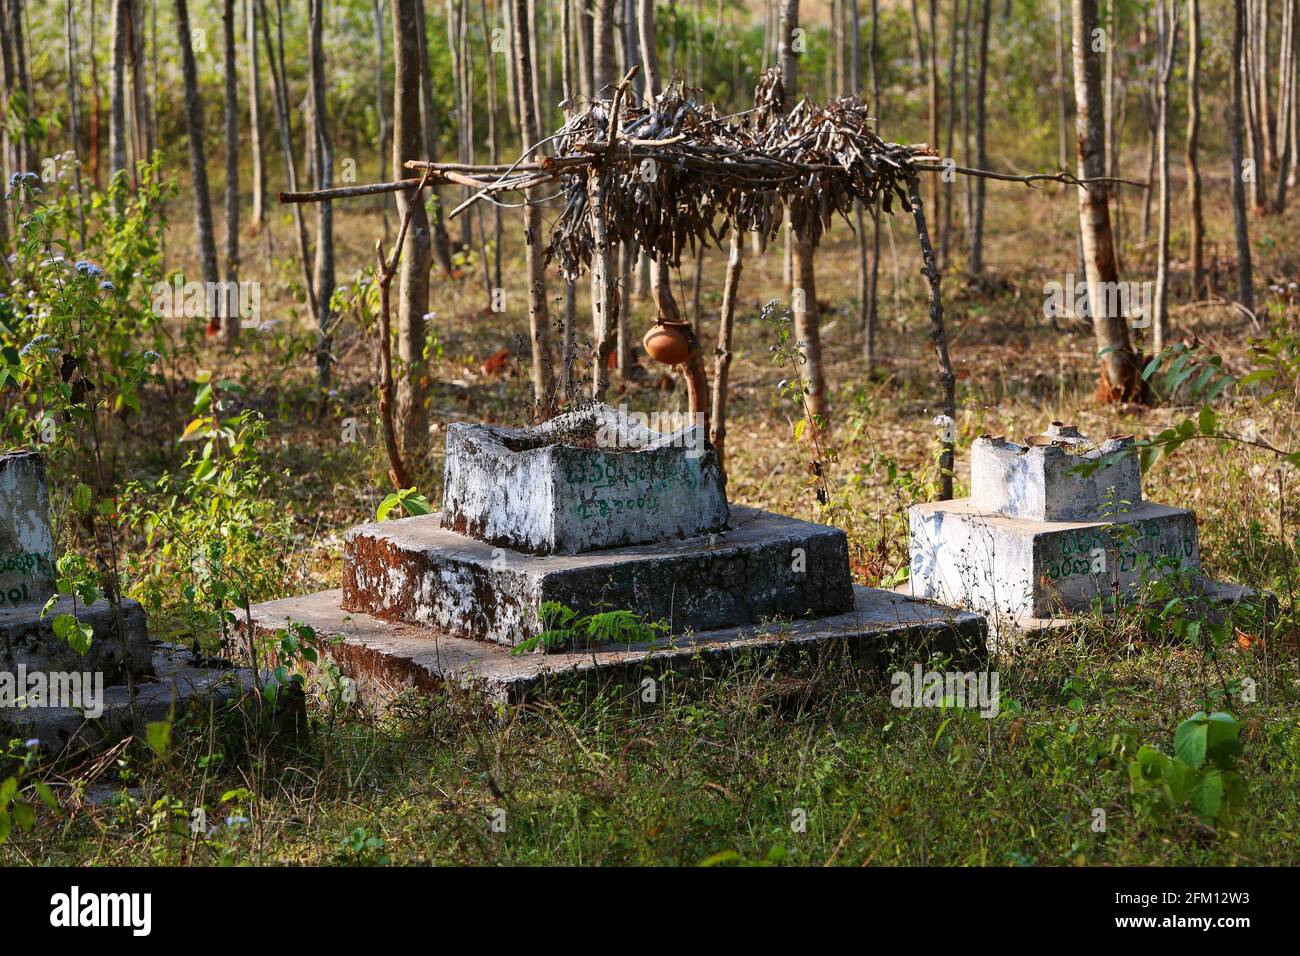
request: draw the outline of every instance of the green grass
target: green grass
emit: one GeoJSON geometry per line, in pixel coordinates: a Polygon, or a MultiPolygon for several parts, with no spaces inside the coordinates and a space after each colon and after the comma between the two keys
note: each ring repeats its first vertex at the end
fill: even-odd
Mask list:
{"type": "Polygon", "coordinates": [[[639,709],[619,693],[570,699],[493,719],[462,697],[415,701],[377,724],[318,704],[304,746],[240,753],[236,722],[186,718],[177,723],[176,749],[166,762],[141,747],[68,776],[120,794],[116,802],[82,803],[75,784],[56,788],[66,811],[0,848],[2,862],[91,863],[671,864],[944,865],[1294,864],[1299,861],[1300,722],[1296,720],[1296,661],[1233,645],[1221,658],[1224,681],[1258,680],[1258,702],[1230,707],[1243,726],[1245,803],[1230,825],[1206,826],[1188,812],[1149,814],[1129,793],[1128,761],[1148,742],[1171,754],[1175,725],[1200,708],[1223,708],[1219,677],[1194,648],[1150,642],[1128,644],[1091,625],[993,661],[1001,679],[1001,714],[990,720],[960,709],[899,709],[890,705],[887,676],[839,661],[776,680],[747,664],[700,686],[664,686],[658,706],[639,709]],[[203,804],[216,831],[203,840],[189,834],[190,809],[203,804]],[[205,778],[197,760],[211,749],[225,754],[205,778]],[[1096,809],[1105,811],[1105,833],[1093,830],[1096,809]],[[164,821],[168,796],[175,801],[171,832],[164,821]],[[247,817],[249,823],[226,827],[227,815],[247,817]]]}

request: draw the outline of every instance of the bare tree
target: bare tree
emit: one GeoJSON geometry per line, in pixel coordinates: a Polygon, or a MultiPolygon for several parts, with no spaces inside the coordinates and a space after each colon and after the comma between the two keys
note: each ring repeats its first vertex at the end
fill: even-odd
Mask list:
{"type": "MultiPolygon", "coordinates": [[[[325,77],[325,58],[323,40],[323,0],[309,0],[309,58],[311,70],[310,94],[313,150],[316,188],[327,189],[332,186],[334,157],[333,140],[329,129],[325,77]]],[[[317,339],[316,359],[318,384],[323,394],[330,382],[330,350],[331,304],[335,283],[334,248],[332,202],[317,203],[317,222],[315,268],[317,339]]]]}
{"type": "Polygon", "coordinates": [[[638,15],[638,26],[640,38],[641,61],[644,74],[646,96],[653,98],[662,90],[657,52],[654,0],[639,0],[638,15]]]}
{"type": "MultiPolygon", "coordinates": [[[[225,276],[228,282],[236,282],[239,276],[239,152],[238,129],[238,92],[236,76],[236,32],[234,0],[223,0],[222,14],[224,65],[224,125],[225,147],[225,276]]],[[[222,296],[221,332],[223,341],[230,342],[238,337],[241,319],[239,310],[225,307],[230,304],[226,296],[222,296]]]]}
{"type": "MultiPolygon", "coordinates": [[[[82,170],[82,152],[80,142],[80,94],[76,70],[78,55],[76,23],[72,0],[65,0],[65,65],[67,77],[67,91],[69,107],[69,130],[74,159],[74,183],[77,196],[80,246],[84,250],[86,242],[86,217],[82,170]]],[[[0,219],[5,220],[0,225],[0,244],[7,240],[7,216],[0,207],[0,219]]]]}
{"type": "Polygon", "coordinates": [[[593,61],[593,96],[609,98],[613,95],[613,85],[617,80],[616,72],[615,14],[616,4],[615,0],[595,0],[593,7],[594,18],[592,31],[594,40],[593,61]]]}
{"type": "Polygon", "coordinates": [[[715,350],[715,375],[713,385],[710,439],[715,448],[725,472],[726,452],[726,424],[729,372],[732,359],[732,345],[736,305],[741,274],[743,270],[743,238],[740,230],[732,225],[728,265],[725,277],[717,343],[715,350]]]}
{"type": "Polygon", "coordinates": [[[1278,54],[1278,105],[1276,115],[1276,127],[1271,140],[1278,151],[1277,180],[1274,207],[1280,214],[1285,210],[1294,159],[1291,126],[1294,121],[1294,111],[1292,103],[1295,96],[1296,68],[1296,16],[1299,0],[1282,0],[1282,31],[1278,54]]]}
{"type": "Polygon", "coordinates": [[[1198,159],[1200,120],[1200,32],[1201,22],[1199,0],[1188,0],[1188,109],[1185,156],[1186,160],[1189,222],[1189,245],[1191,280],[1191,296],[1195,300],[1207,294],[1203,249],[1204,245],[1204,224],[1202,204],[1202,185],[1198,159]]]}
{"type": "MultiPolygon", "coordinates": [[[[791,297],[795,336],[803,361],[800,371],[803,379],[807,406],[812,415],[825,419],[828,415],[828,402],[820,339],[820,320],[816,289],[814,250],[811,238],[804,235],[790,235],[792,292],[791,297]]],[[[793,41],[799,22],[799,0],[784,0],[778,44],[778,57],[787,104],[792,103],[798,87],[798,52],[793,41]]]]}
{"type": "MultiPolygon", "coordinates": [[[[288,191],[297,191],[298,185],[296,161],[290,125],[287,82],[284,54],[283,18],[281,9],[277,0],[277,11],[275,39],[273,39],[265,0],[257,0],[269,67],[271,74],[278,132],[288,191]]],[[[314,316],[317,310],[317,299],[313,277],[309,264],[309,246],[303,212],[299,204],[292,204],[298,248],[298,256],[309,306],[314,316]]]]}
{"type": "MultiPolygon", "coordinates": [[[[110,156],[110,176],[115,176],[118,172],[127,168],[126,75],[130,17],[130,0],[114,0],[112,44],[112,78],[111,83],[109,152],[110,156]]],[[[187,9],[185,9],[186,27],[181,37],[183,62],[185,58],[184,50],[190,50],[188,62],[193,63],[193,55],[190,46],[187,9]]],[[[177,0],[178,19],[184,6],[183,0],[177,0]]],[[[190,106],[187,85],[187,121],[190,106]]]]}
{"type": "MultiPolygon", "coordinates": [[[[200,255],[201,271],[205,282],[214,286],[220,281],[206,166],[206,151],[204,143],[204,125],[202,100],[198,89],[197,68],[191,42],[191,30],[187,0],[175,0],[178,36],[181,53],[193,194],[200,255]]],[[[115,172],[119,158],[125,162],[125,126],[123,117],[112,154],[115,172]]],[[[114,78],[115,100],[120,89],[117,65],[115,61],[114,78]]],[[[114,106],[114,126],[119,127],[118,107],[114,106]]],[[[210,316],[209,330],[217,331],[210,316]]]]}
{"type": "Polygon", "coordinates": [[[265,224],[265,195],[266,173],[265,147],[262,131],[262,101],[259,47],[257,39],[257,10],[255,0],[244,0],[245,36],[245,56],[248,68],[247,79],[249,102],[249,128],[252,189],[252,206],[250,228],[255,235],[265,224]]]}
{"type": "Polygon", "coordinates": [[[1065,77],[1064,60],[1064,15],[1061,0],[1054,0],[1055,80],[1057,89],[1058,135],[1058,168],[1063,171],[1067,170],[1069,165],[1068,150],[1068,94],[1065,77]]]}
{"type": "MultiPolygon", "coordinates": [[[[531,188],[525,192],[524,222],[525,226],[525,262],[528,281],[530,335],[535,414],[544,415],[550,410],[552,387],[550,335],[544,259],[542,248],[542,213],[534,202],[538,197],[531,188]]],[[[540,137],[533,87],[533,59],[531,22],[526,0],[511,0],[514,4],[515,43],[517,48],[516,71],[519,86],[517,94],[524,149],[530,151],[537,147],[540,137]]]]}
{"type": "MultiPolygon", "coordinates": [[[[1118,311],[1118,297],[1105,291],[1114,288],[1119,279],[1111,229],[1107,186],[1095,183],[1078,189],[1081,233],[1090,313],[1100,360],[1099,398],[1108,402],[1137,401],[1142,392],[1139,363],[1133,349],[1125,319],[1118,311]]],[[[1079,179],[1105,178],[1106,174],[1105,134],[1101,75],[1100,46],[1104,36],[1098,29],[1097,0],[1072,0],[1072,25],[1078,168],[1079,179]]]]}
{"type": "MultiPolygon", "coordinates": [[[[977,66],[975,115],[975,166],[981,169],[987,168],[986,141],[986,103],[989,39],[991,24],[991,0],[982,0],[980,21],[977,66]]],[[[976,177],[973,189],[973,205],[970,228],[969,270],[973,275],[983,272],[983,235],[985,196],[985,184],[982,178],[976,177]]]]}
{"type": "MultiPolygon", "coordinates": [[[[401,253],[397,339],[402,372],[397,391],[397,431],[400,437],[400,451],[407,464],[422,459],[428,440],[428,413],[425,404],[425,318],[429,301],[429,272],[432,255],[430,229],[422,198],[418,192],[398,192],[399,217],[410,219],[401,253]]],[[[404,161],[423,153],[425,145],[420,113],[422,64],[420,37],[421,6],[419,0],[391,0],[394,39],[394,124],[392,171],[393,179],[405,178],[404,161]]]]}
{"type": "Polygon", "coordinates": [[[1157,0],[1156,12],[1158,53],[1156,94],[1157,120],[1157,164],[1159,177],[1157,269],[1153,321],[1153,350],[1158,353],[1164,349],[1167,340],[1170,221],[1169,153],[1168,138],[1169,89],[1177,47],[1179,26],[1177,0],[1157,0]]]}
{"type": "MultiPolygon", "coordinates": [[[[429,60],[429,49],[425,11],[423,0],[416,0],[415,26],[419,64],[419,83],[418,87],[422,145],[417,151],[430,161],[436,161],[438,157],[438,131],[432,89],[432,72],[429,60]]],[[[431,240],[433,254],[444,274],[450,275],[452,271],[450,239],[444,220],[440,189],[433,187],[434,196],[431,240]]],[[[399,216],[402,207],[399,201],[399,216]]]]}
{"type": "MultiPolygon", "coordinates": [[[[1243,129],[1245,120],[1244,111],[1243,70],[1230,67],[1232,81],[1229,114],[1229,137],[1231,146],[1232,166],[1231,172],[1238,279],[1238,303],[1250,313],[1254,314],[1253,275],[1246,204],[1243,129]]],[[[1246,0],[1234,0],[1233,53],[1231,64],[1241,64],[1244,52],[1246,25],[1246,0]]]]}

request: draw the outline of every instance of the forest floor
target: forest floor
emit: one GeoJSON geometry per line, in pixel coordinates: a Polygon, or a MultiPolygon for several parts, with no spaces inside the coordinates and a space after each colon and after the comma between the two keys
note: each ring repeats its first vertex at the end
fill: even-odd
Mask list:
{"type": "MultiPolygon", "coordinates": [[[[569,699],[495,724],[456,697],[438,698],[376,722],[325,704],[313,709],[315,734],[301,752],[247,754],[202,721],[180,729],[170,762],[126,750],[103,762],[63,771],[62,816],[0,846],[0,861],[121,864],[147,862],[696,864],[706,862],[834,864],[1294,864],[1300,861],[1299,649],[1293,632],[1240,637],[1208,664],[1201,647],[1147,631],[1139,619],[1083,618],[1076,628],[996,657],[1004,706],[994,721],[964,711],[892,708],[884,678],[837,667],[784,682],[742,666],[690,697],[671,695],[649,713],[609,700],[569,699]],[[1211,829],[1185,810],[1155,814],[1130,793],[1129,766],[1144,743],[1170,752],[1176,725],[1199,710],[1231,709],[1243,726],[1245,798],[1237,815],[1211,829]],[[172,829],[202,805],[216,825],[203,838],[172,829]],[[1260,686],[1256,703],[1225,700],[1221,689],[1249,676],[1260,686]],[[179,771],[216,750],[207,771],[179,771]]],[[[807,468],[808,447],[791,436],[795,411],[776,386],[794,371],[771,366],[774,331],[757,318],[763,302],[783,297],[780,249],[744,263],[728,432],[729,499],[845,528],[859,584],[895,583],[906,566],[905,507],[933,496],[938,382],[910,220],[900,216],[882,235],[879,358],[869,370],[861,356],[855,241],[842,223],[816,258],[832,422],[825,456],[832,500],[819,505],[807,468]]],[[[1093,402],[1097,362],[1089,328],[1045,319],[1043,285],[1074,272],[1077,211],[1073,191],[990,183],[986,275],[967,281],[955,254],[943,289],[949,340],[958,379],[958,494],[968,480],[968,443],[984,432],[1023,438],[1060,419],[1091,435],[1152,434],[1187,415],[1186,407],[1106,408],[1093,402]]],[[[282,292],[297,276],[288,217],[274,209],[274,258],[249,240],[243,277],[263,280],[262,319],[281,323],[225,354],[212,347],[196,364],[246,385],[249,403],[270,420],[270,495],[294,519],[295,539],[272,597],[339,585],[342,532],[372,517],[389,487],[375,417],[373,321],[346,320],[337,341],[334,389],[323,408],[314,391],[305,309],[282,292]],[[340,440],[344,418],[361,422],[359,442],[340,440]]],[[[1193,441],[1145,475],[1146,497],[1198,511],[1204,564],[1214,577],[1274,590],[1287,605],[1299,497],[1264,452],[1193,441]]],[[[439,500],[443,425],[460,419],[520,424],[529,392],[526,360],[485,372],[484,362],[504,348],[519,357],[525,323],[519,248],[504,249],[507,314],[489,312],[479,261],[467,261],[460,281],[433,276],[432,426],[427,460],[415,464],[420,492],[439,500]]],[[[1222,302],[1186,304],[1185,263],[1176,262],[1174,322],[1179,336],[1195,336],[1243,370],[1250,338],[1295,318],[1278,304],[1260,328],[1222,302]]],[[[1252,222],[1258,286],[1300,277],[1293,212],[1252,222]]],[[[338,206],[340,281],[370,263],[381,224],[373,206],[338,206]]],[[[1140,198],[1124,197],[1124,278],[1151,278],[1155,241],[1140,242],[1140,198]]],[[[638,411],[684,409],[684,388],[663,389],[658,370],[614,395],[638,411]]],[[[1296,447],[1296,410],[1243,401],[1232,413],[1252,417],[1274,445],[1296,447]]],[[[711,249],[705,260],[698,328],[711,353],[726,255],[711,249]]],[[[1211,252],[1231,251],[1225,181],[1207,178],[1211,252]]],[[[161,408],[141,424],[165,444],[185,423],[161,408]]],[[[165,602],[151,609],[155,637],[184,636],[165,602]]],[[[185,226],[169,232],[168,268],[191,258],[185,226]]],[[[631,326],[639,346],[652,306],[634,301],[631,326]]],[[[1175,188],[1175,248],[1183,248],[1182,188],[1175,188]]],[[[694,265],[683,265],[681,301],[691,304],[694,265]]],[[[1230,262],[1216,262],[1218,287],[1231,291],[1230,262]]],[[[171,217],[189,218],[177,199],[171,217]]]]}

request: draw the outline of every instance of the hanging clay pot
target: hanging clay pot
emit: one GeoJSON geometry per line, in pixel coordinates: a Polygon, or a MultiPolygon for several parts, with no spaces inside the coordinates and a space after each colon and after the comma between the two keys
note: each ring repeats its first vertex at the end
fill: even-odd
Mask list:
{"type": "Polygon", "coordinates": [[[643,338],[643,345],[650,356],[660,363],[671,366],[686,363],[690,354],[690,346],[689,339],[680,326],[659,323],[651,327],[643,338]]]}

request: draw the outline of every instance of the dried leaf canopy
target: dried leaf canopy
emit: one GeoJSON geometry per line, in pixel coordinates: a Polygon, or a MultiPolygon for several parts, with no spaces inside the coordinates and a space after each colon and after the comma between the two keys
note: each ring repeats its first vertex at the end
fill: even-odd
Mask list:
{"type": "Polygon", "coordinates": [[[694,102],[680,84],[668,87],[650,106],[624,105],[615,149],[607,149],[612,100],[593,101],[583,112],[572,114],[555,137],[556,157],[541,162],[561,175],[564,209],[553,225],[547,255],[571,278],[590,264],[594,248],[589,209],[588,175],[603,176],[606,229],[610,240],[631,243],[677,267],[684,249],[694,251],[697,242],[717,245],[730,227],[757,232],[767,241],[776,235],[788,207],[793,230],[817,244],[835,213],[847,217],[857,199],[870,206],[879,195],[887,213],[896,194],[908,212],[907,187],[916,176],[912,157],[928,152],[922,147],[886,143],[872,130],[866,105],[857,97],[845,97],[820,106],[804,98],[786,113],[779,72],[767,72],[756,90],[754,109],[724,117],[711,105],[694,102]]]}

